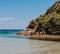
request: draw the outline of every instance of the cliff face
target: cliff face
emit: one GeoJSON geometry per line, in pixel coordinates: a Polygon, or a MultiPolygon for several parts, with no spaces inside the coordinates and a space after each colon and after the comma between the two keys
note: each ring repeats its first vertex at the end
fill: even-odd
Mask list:
{"type": "Polygon", "coordinates": [[[60,1],[56,1],[58,2],[54,3],[54,5],[48,9],[46,13],[41,15],[35,19],[31,21],[29,25],[28,25],[26,29],[33,29],[35,33],[37,32],[41,33],[40,32],[46,33],[44,34],[49,34],[60,35],[60,1]]]}

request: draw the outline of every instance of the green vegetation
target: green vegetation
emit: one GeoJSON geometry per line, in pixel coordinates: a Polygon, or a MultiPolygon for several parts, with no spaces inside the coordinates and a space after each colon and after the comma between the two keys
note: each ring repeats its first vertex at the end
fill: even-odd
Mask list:
{"type": "MultiPolygon", "coordinates": [[[[45,28],[43,29],[50,28],[48,29],[47,30],[51,29],[49,30],[53,30],[52,33],[53,33],[54,30],[55,34],[57,30],[58,31],[60,32],[60,0],[59,3],[57,2],[51,7],[48,9],[46,13],[41,15],[35,19],[33,19],[30,23],[27,28],[29,28],[33,27],[33,29],[37,26],[35,25],[39,25],[40,23],[41,27],[41,28],[45,28]],[[57,6],[54,5],[57,4],[57,6]],[[56,7],[56,8],[55,9],[55,7],[56,7]]],[[[50,32],[51,32],[51,31],[50,31],[50,32]]]]}
{"type": "Polygon", "coordinates": [[[59,14],[60,14],[60,7],[59,7],[56,12],[59,14]]]}

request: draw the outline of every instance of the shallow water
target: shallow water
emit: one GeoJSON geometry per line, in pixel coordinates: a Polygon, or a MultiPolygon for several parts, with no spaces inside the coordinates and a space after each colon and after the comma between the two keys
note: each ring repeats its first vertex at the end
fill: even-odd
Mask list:
{"type": "Polygon", "coordinates": [[[39,40],[27,39],[27,38],[23,36],[24,37],[20,36],[22,37],[18,36],[17,37],[15,33],[11,33],[9,34],[0,34],[0,54],[60,54],[60,42],[47,41],[39,40]]]}

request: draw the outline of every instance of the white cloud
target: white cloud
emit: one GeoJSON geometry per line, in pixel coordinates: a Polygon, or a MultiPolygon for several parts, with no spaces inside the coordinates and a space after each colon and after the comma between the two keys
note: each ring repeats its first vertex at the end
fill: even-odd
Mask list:
{"type": "Polygon", "coordinates": [[[0,18],[0,20],[13,20],[15,18],[11,17],[7,17],[9,18],[0,18]]]}

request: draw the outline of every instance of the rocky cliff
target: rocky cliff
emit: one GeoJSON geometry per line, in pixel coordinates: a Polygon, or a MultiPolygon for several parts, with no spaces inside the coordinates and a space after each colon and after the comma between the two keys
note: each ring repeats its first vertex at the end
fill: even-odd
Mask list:
{"type": "Polygon", "coordinates": [[[41,33],[42,31],[43,34],[47,34],[60,35],[60,1],[56,1],[58,2],[54,3],[54,5],[48,9],[46,13],[41,15],[35,19],[33,19],[27,27],[26,30],[28,29],[29,30],[33,30],[34,32],[32,33],[41,33]]]}

